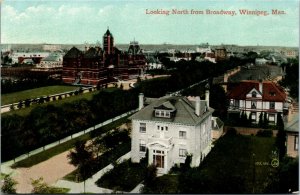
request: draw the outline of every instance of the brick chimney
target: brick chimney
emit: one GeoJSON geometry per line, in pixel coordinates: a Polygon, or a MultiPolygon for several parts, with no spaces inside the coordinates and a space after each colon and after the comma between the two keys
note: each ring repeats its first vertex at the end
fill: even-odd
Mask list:
{"type": "Polygon", "coordinates": [[[259,83],[259,90],[263,95],[263,82],[260,78],[259,83]]]}

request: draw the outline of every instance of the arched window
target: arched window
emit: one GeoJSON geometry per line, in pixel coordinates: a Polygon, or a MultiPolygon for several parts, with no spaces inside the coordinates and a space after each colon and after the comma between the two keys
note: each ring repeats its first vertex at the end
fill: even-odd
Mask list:
{"type": "Polygon", "coordinates": [[[252,93],[252,97],[256,98],[257,96],[257,94],[254,90],[252,93]]]}

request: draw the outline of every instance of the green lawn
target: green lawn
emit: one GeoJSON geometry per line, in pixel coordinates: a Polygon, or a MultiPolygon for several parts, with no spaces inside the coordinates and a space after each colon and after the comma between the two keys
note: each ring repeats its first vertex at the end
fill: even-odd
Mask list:
{"type": "Polygon", "coordinates": [[[36,98],[43,96],[53,95],[54,94],[61,93],[78,89],[80,88],[77,86],[69,86],[59,85],[57,86],[51,86],[43,87],[17,92],[12,93],[4,94],[1,95],[1,105],[6,105],[12,103],[16,103],[20,101],[21,100],[36,98]]]}
{"type": "Polygon", "coordinates": [[[274,147],[275,138],[267,137],[261,137],[237,135],[233,136],[226,135],[217,141],[214,147],[201,164],[200,167],[193,168],[187,171],[182,171],[175,176],[173,175],[165,175],[162,177],[157,178],[154,187],[146,188],[145,193],[185,193],[190,194],[197,193],[203,193],[208,194],[212,193],[216,194],[221,193],[235,193],[239,194],[244,193],[264,193],[265,186],[273,180],[270,177],[275,170],[270,164],[272,151],[274,147]]]}
{"type": "MultiPolygon", "coordinates": [[[[35,104],[29,107],[16,110],[8,112],[6,112],[2,114],[3,116],[8,115],[16,114],[21,116],[25,116],[29,114],[32,109],[38,106],[45,106],[50,104],[55,105],[61,105],[65,103],[70,103],[77,100],[82,99],[92,100],[94,94],[96,94],[100,91],[92,91],[94,92],[85,93],[77,95],[74,95],[70,97],[59,100],[48,102],[41,104],[35,104]]],[[[108,89],[104,89],[104,90],[109,92],[110,91],[116,90],[118,88],[106,88],[108,89]]]]}
{"type": "Polygon", "coordinates": [[[66,151],[69,150],[74,147],[75,142],[81,140],[89,140],[99,135],[119,126],[124,123],[128,121],[127,117],[124,117],[107,125],[100,128],[91,132],[78,137],[72,140],[63,143],[59,145],[29,157],[29,158],[20,161],[13,164],[12,166],[13,168],[22,167],[30,167],[34,165],[49,159],[54,156],[66,151]]]}

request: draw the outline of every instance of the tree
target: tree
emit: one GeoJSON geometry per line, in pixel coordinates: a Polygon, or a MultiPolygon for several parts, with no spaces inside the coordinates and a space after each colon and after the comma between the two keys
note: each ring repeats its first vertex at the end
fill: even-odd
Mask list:
{"type": "Polygon", "coordinates": [[[277,116],[277,124],[278,132],[276,138],[276,145],[279,151],[279,158],[280,160],[283,159],[284,156],[286,152],[286,148],[285,144],[286,140],[286,134],[284,130],[284,125],[283,120],[280,113],[278,113],[277,116]]]}
{"type": "Polygon", "coordinates": [[[75,147],[73,151],[72,149],[68,155],[69,160],[70,158],[70,164],[72,164],[77,167],[79,173],[84,182],[84,193],[85,191],[85,180],[89,178],[91,175],[93,167],[92,165],[93,159],[93,152],[88,150],[88,149],[86,146],[86,141],[79,141],[75,143],[75,147]]]}
{"type": "Polygon", "coordinates": [[[259,122],[258,123],[259,127],[263,127],[263,113],[261,112],[259,116],[259,122]]]}
{"type": "Polygon", "coordinates": [[[268,128],[269,121],[267,117],[267,113],[265,112],[264,111],[263,119],[263,123],[262,127],[264,128],[268,128]]]}
{"type": "Polygon", "coordinates": [[[144,187],[142,189],[142,193],[152,193],[155,188],[156,184],[157,171],[157,167],[153,164],[152,164],[148,166],[144,180],[144,187]]]}
{"type": "Polygon", "coordinates": [[[13,194],[16,193],[15,185],[18,183],[16,181],[12,179],[10,175],[6,175],[4,178],[4,181],[2,186],[1,189],[3,193],[13,194]]]}

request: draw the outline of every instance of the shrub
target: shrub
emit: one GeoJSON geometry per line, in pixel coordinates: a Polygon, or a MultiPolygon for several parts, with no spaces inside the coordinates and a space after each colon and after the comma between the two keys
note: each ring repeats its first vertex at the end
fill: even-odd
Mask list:
{"type": "Polygon", "coordinates": [[[226,134],[232,136],[237,135],[237,132],[235,128],[230,128],[228,129],[226,134]]]}
{"type": "Polygon", "coordinates": [[[272,137],[273,136],[273,132],[270,130],[259,130],[256,135],[256,136],[261,137],[272,137]]]}

